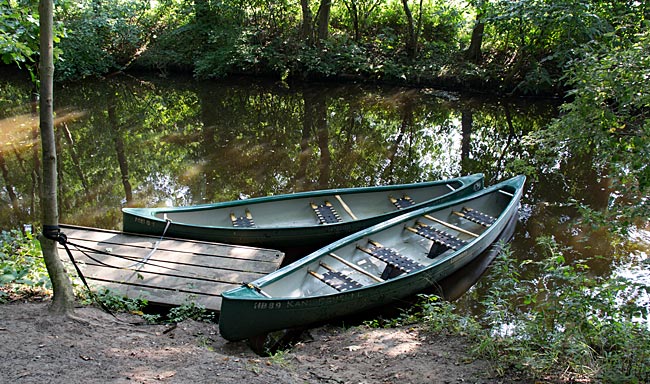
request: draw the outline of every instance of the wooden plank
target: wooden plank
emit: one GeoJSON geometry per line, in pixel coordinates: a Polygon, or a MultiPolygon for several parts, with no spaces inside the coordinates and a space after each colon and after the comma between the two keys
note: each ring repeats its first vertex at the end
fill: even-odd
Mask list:
{"type": "MultiPolygon", "coordinates": [[[[136,265],[138,260],[127,260],[115,258],[110,259],[105,257],[99,262],[90,258],[86,255],[73,251],[73,255],[76,262],[81,265],[98,266],[123,271],[128,271],[133,275],[146,273],[179,278],[184,278],[221,283],[221,282],[234,284],[241,283],[245,281],[252,281],[265,275],[267,273],[259,272],[250,272],[225,270],[216,268],[205,268],[199,265],[178,265],[164,261],[153,261],[150,259],[147,263],[136,265]]],[[[120,276],[126,282],[130,281],[123,276],[120,276]]]]}
{"type": "MultiPolygon", "coordinates": [[[[151,303],[173,305],[194,302],[212,310],[219,310],[221,303],[221,293],[263,276],[279,268],[284,256],[282,252],[257,248],[189,240],[161,238],[153,236],[131,234],[101,229],[61,225],[62,231],[68,238],[68,246],[76,262],[93,290],[102,287],[127,297],[147,299],[151,303]]],[[[59,254],[68,269],[74,269],[62,245],[59,254]]]]}
{"type": "Polygon", "coordinates": [[[232,283],[213,281],[208,281],[184,277],[175,276],[174,278],[168,278],[168,276],[154,273],[144,272],[138,272],[92,265],[84,265],[80,268],[88,280],[98,280],[112,282],[117,282],[122,285],[148,287],[197,295],[219,296],[224,291],[239,286],[241,282],[230,282],[232,283]]]}
{"type": "MultiPolygon", "coordinates": [[[[277,269],[278,262],[261,261],[248,259],[239,259],[228,256],[221,256],[201,254],[180,251],[178,252],[159,248],[152,253],[149,259],[151,261],[175,263],[179,265],[186,264],[192,265],[197,264],[201,265],[205,268],[216,268],[240,271],[255,271],[269,273],[277,269]]],[[[104,247],[96,242],[77,239],[71,239],[69,247],[73,250],[86,251],[94,257],[100,260],[112,259],[116,266],[125,267],[140,261],[150,253],[151,249],[136,248],[126,245],[115,244],[108,247],[104,247]],[[76,248],[75,245],[94,249],[89,251],[85,248],[76,248]]]]}
{"type": "MultiPolygon", "coordinates": [[[[224,244],[191,240],[168,238],[163,238],[158,245],[158,249],[164,249],[176,252],[211,255],[216,256],[227,256],[239,259],[246,259],[271,262],[276,262],[277,259],[284,256],[280,251],[244,246],[236,246],[224,244]]],[[[132,234],[102,229],[65,225],[61,225],[62,231],[72,243],[74,239],[93,241],[102,246],[109,248],[117,244],[122,245],[126,245],[137,248],[152,249],[161,237],[145,235],[132,234]]]]}
{"type": "Polygon", "coordinates": [[[89,279],[89,283],[93,290],[104,288],[108,289],[112,292],[117,292],[131,298],[145,299],[152,303],[162,304],[174,306],[186,304],[193,302],[201,305],[210,310],[219,311],[221,304],[221,296],[215,296],[200,294],[194,294],[181,291],[174,291],[151,286],[130,286],[110,281],[106,281],[94,279],[89,279]]]}

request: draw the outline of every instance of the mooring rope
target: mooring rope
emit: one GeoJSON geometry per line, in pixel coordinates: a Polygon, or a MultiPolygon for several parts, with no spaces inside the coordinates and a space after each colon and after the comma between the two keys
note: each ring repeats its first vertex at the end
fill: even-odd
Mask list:
{"type": "MultiPolygon", "coordinates": [[[[140,261],[125,267],[109,264],[91,255],[93,253],[130,261],[133,261],[135,257],[131,256],[122,255],[99,249],[71,242],[64,233],[54,231],[48,233],[49,237],[45,235],[46,230],[44,227],[44,236],[60,243],[63,238],[65,243],[64,247],[73,261],[75,267],[80,275],[82,275],[78,268],[76,260],[72,257],[69,246],[73,247],[87,258],[99,265],[109,268],[137,272],[139,268],[134,270],[132,267],[141,264],[155,267],[172,272],[178,272],[180,277],[190,277],[186,275],[189,275],[193,278],[205,281],[219,283],[224,281],[216,279],[211,276],[168,266],[164,264],[165,262],[160,263],[150,261],[150,258],[154,251],[152,251],[140,261]]],[[[222,268],[227,270],[238,271],[238,269],[222,268]]]]}
{"type": "Polygon", "coordinates": [[[90,255],[87,251],[91,251],[96,253],[132,261],[133,257],[124,256],[69,242],[67,236],[61,232],[60,226],[43,225],[43,236],[48,239],[55,241],[64,248],[79,277],[91,298],[99,307],[118,321],[122,323],[134,325],[153,325],[146,322],[129,322],[119,319],[111,309],[107,307],[105,303],[99,299],[95,292],[92,291],[86,278],[74,257],[69,245],[75,247],[77,251],[81,253],[86,257],[99,265],[116,269],[133,270],[132,266],[141,265],[135,272],[135,274],[142,265],[151,265],[170,270],[193,275],[197,278],[213,282],[220,282],[210,277],[194,273],[181,270],[154,263],[148,261],[157,248],[160,242],[163,238],[171,222],[169,219],[163,234],[154,247],[143,259],[129,267],[119,267],[108,264],[90,255]]]}
{"type": "Polygon", "coordinates": [[[168,229],[172,223],[171,219],[168,218],[166,213],[164,217],[166,223],[165,227],[161,236],[155,244],[151,251],[140,261],[129,266],[126,268],[135,268],[136,272],[146,264],[151,256],[156,252],[160,243],[164,238],[168,229]]]}
{"type": "MultiPolygon", "coordinates": [[[[59,226],[43,225],[43,236],[48,239],[55,241],[64,247],[77,273],[88,292],[92,300],[102,308],[106,312],[120,322],[125,322],[118,318],[97,296],[91,289],[85,277],[73,256],[68,246],[67,236],[63,233],[61,231],[59,226]]],[[[132,323],[136,325],[141,323],[132,323]]]]}

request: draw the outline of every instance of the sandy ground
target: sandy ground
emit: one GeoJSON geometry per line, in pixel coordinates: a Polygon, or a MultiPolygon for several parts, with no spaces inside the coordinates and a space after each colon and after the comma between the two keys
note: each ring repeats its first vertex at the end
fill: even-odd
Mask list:
{"type": "Polygon", "coordinates": [[[497,376],[489,362],[470,358],[464,338],[429,334],[418,328],[374,329],[355,327],[348,329],[325,327],[312,329],[304,339],[289,350],[267,357],[259,357],[243,342],[229,342],[220,337],[217,324],[185,321],[176,325],[133,325],[128,322],[141,322],[141,317],[121,313],[118,320],[97,308],[87,307],[77,309],[75,319],[52,316],[47,313],[47,303],[22,302],[0,305],[0,383],[248,383],[352,383],[529,383],[513,375],[497,376]]]}

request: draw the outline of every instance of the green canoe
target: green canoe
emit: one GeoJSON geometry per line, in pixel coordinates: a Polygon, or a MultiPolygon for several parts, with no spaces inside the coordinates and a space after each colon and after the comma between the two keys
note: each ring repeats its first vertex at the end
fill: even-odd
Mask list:
{"type": "Polygon", "coordinates": [[[223,293],[219,324],[221,335],[228,340],[239,340],[258,337],[273,331],[303,327],[377,307],[424,290],[468,263],[492,244],[517,212],[525,180],[525,176],[518,176],[458,200],[412,211],[339,240],[291,264],[253,282],[223,293]]]}
{"type": "Polygon", "coordinates": [[[123,208],[123,231],[128,232],[182,238],[270,248],[283,250],[289,247],[309,246],[317,248],[355,232],[399,215],[422,207],[449,201],[465,196],[483,188],[483,174],[476,174],[459,178],[421,183],[313,191],[186,207],[158,208],[123,208]]]}

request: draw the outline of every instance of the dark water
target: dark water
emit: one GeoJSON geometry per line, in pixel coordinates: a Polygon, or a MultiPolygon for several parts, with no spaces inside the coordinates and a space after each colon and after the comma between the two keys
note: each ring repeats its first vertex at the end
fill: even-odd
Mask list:
{"type": "MultiPolygon", "coordinates": [[[[591,159],[572,156],[550,168],[540,165],[535,145],[525,143],[526,133],[543,128],[557,113],[557,103],[550,101],[514,100],[460,96],[432,90],[333,84],[290,85],[246,79],[198,82],[188,79],[157,79],[122,76],[104,80],[61,86],[55,90],[56,136],[59,153],[59,175],[60,221],[64,223],[120,230],[122,206],[187,205],[316,189],[414,182],[484,172],[488,184],[523,172],[529,175],[519,221],[511,244],[517,259],[538,259],[543,256],[535,240],[541,236],[553,236],[573,258],[600,257],[589,262],[594,274],[605,275],[611,273],[618,258],[631,250],[616,247],[606,231],[588,231],[582,222],[576,203],[585,203],[596,209],[607,209],[611,193],[607,180],[593,170],[591,159]]],[[[40,160],[36,109],[29,101],[30,85],[18,77],[0,78],[0,228],[9,229],[39,221],[38,199],[40,160]]]]}

